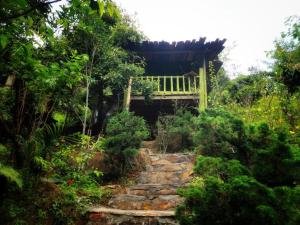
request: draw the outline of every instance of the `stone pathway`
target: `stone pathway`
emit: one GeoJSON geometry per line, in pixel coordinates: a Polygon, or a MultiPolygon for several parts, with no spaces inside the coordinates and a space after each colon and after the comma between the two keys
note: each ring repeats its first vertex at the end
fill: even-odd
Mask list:
{"type": "Polygon", "coordinates": [[[141,151],[148,153],[147,154],[150,159],[145,171],[141,172],[137,181],[137,184],[127,187],[124,193],[114,195],[109,201],[107,206],[92,207],[89,211],[90,215],[88,225],[177,225],[177,224],[174,218],[176,206],[181,203],[183,199],[176,194],[176,190],[180,187],[186,186],[191,178],[194,154],[177,153],[171,154],[159,154],[155,153],[149,148],[145,148],[141,151]]]}

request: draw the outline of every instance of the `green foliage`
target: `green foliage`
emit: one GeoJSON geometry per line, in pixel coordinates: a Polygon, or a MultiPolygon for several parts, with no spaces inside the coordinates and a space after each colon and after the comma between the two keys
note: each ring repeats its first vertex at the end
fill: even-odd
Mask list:
{"type": "Polygon", "coordinates": [[[249,106],[253,105],[256,101],[265,96],[267,96],[273,92],[276,88],[276,84],[272,81],[269,74],[260,72],[262,73],[253,74],[246,76],[239,76],[235,79],[230,81],[223,89],[221,93],[222,93],[221,101],[226,104],[231,103],[235,103],[245,107],[245,106],[249,106]]]}
{"type": "Polygon", "coordinates": [[[300,82],[300,63],[299,65],[300,59],[300,31],[299,33],[300,17],[290,17],[286,22],[287,28],[288,26],[288,31],[282,34],[280,39],[276,41],[276,45],[275,49],[271,54],[273,59],[275,59],[274,69],[275,73],[275,78],[286,86],[289,92],[290,93],[294,93],[299,90],[300,82]]]}
{"type": "Polygon", "coordinates": [[[200,114],[196,121],[196,132],[194,136],[194,142],[196,146],[199,146],[201,153],[205,155],[223,157],[231,159],[239,159],[245,163],[249,161],[249,149],[245,142],[245,129],[244,124],[241,120],[229,113],[222,109],[218,108],[216,109],[209,109],[204,112],[200,114]]]}
{"type": "Polygon", "coordinates": [[[160,150],[164,152],[168,151],[169,152],[173,152],[185,150],[189,150],[193,148],[193,137],[195,129],[195,117],[190,111],[182,109],[177,110],[175,115],[165,115],[159,117],[156,125],[158,130],[157,139],[159,144],[160,150]]]}
{"type": "Polygon", "coordinates": [[[300,172],[299,123],[299,68],[300,56],[299,48],[300,34],[299,17],[292,17],[287,21],[288,31],[282,34],[282,38],[276,41],[275,50],[270,54],[275,63],[271,73],[257,72],[249,76],[241,76],[231,81],[227,80],[223,86],[214,72],[211,64],[209,68],[212,90],[210,94],[210,105],[216,108],[205,110],[195,121],[193,140],[196,147],[203,156],[198,156],[194,169],[196,176],[191,182],[189,187],[179,191],[186,201],[177,210],[177,218],[182,225],[193,224],[256,224],[280,224],[297,225],[300,221],[299,176],[300,172]]]}
{"type": "Polygon", "coordinates": [[[10,90],[12,89],[0,87],[0,121],[11,121],[12,119],[11,111],[13,106],[14,96],[14,91],[10,90]]]}
{"type": "MultiPolygon", "coordinates": [[[[144,63],[132,53],[124,49],[124,45],[130,41],[140,41],[145,37],[138,32],[130,18],[122,14],[116,4],[109,0],[73,0],[62,4],[58,12],[54,12],[51,6],[54,1],[34,1],[19,0],[15,1],[1,1],[0,6],[0,151],[0,172],[1,186],[0,211],[4,224],[71,224],[83,214],[87,206],[101,199],[104,193],[99,187],[103,176],[102,172],[88,167],[88,161],[98,152],[104,150],[106,141],[103,137],[95,141],[93,137],[76,133],[84,126],[89,133],[97,134],[102,126],[105,116],[112,106],[118,104],[128,83],[130,76],[141,76],[144,72],[144,63]],[[106,95],[104,91],[110,89],[111,93],[106,95]],[[18,168],[19,172],[12,168],[18,168]]],[[[129,144],[123,152],[128,160],[139,146],[140,140],[129,144]]],[[[136,132],[138,139],[148,135],[146,128],[136,132]]],[[[151,85],[147,84],[142,93],[151,96],[151,85]]],[[[133,123],[130,128],[135,128],[133,123]]]]}
{"type": "Polygon", "coordinates": [[[285,129],[281,129],[276,132],[272,132],[266,124],[262,124],[258,128],[256,137],[252,137],[251,141],[256,149],[253,159],[253,164],[252,168],[254,176],[261,182],[271,186],[281,186],[285,185],[292,186],[299,183],[299,176],[295,174],[297,174],[300,172],[299,159],[294,156],[294,155],[299,153],[300,149],[288,143],[288,133],[285,129]]]}
{"type": "MultiPolygon", "coordinates": [[[[279,190],[275,191],[258,182],[253,178],[246,176],[236,176],[226,182],[225,182],[215,177],[207,177],[201,185],[197,186],[193,186],[180,192],[185,198],[185,203],[177,209],[177,217],[182,225],[194,224],[199,224],[203,225],[208,224],[248,224],[275,224],[291,224],[289,225],[295,224],[299,221],[298,210],[293,207],[298,207],[300,202],[295,199],[289,202],[293,205],[286,210],[282,210],[282,206],[286,207],[289,201],[288,198],[282,198],[278,199],[279,190]]],[[[289,188],[281,189],[282,193],[281,194],[289,195],[290,194],[296,197],[295,191],[289,188]]]]}
{"type": "Polygon", "coordinates": [[[139,94],[143,95],[145,98],[145,102],[150,102],[151,100],[151,98],[155,89],[156,86],[157,88],[157,84],[155,81],[151,81],[142,79],[135,79],[133,80],[132,89],[132,95],[139,94]]]}
{"type": "Polygon", "coordinates": [[[22,188],[23,184],[23,182],[20,174],[16,170],[11,167],[3,165],[0,162],[0,176],[2,176],[6,178],[9,182],[12,182],[16,184],[18,186],[16,187],[22,188]]]}
{"type": "Polygon", "coordinates": [[[257,125],[245,125],[240,119],[221,109],[208,109],[197,118],[196,125],[195,142],[205,156],[198,156],[194,169],[196,177],[192,181],[189,188],[178,191],[185,198],[185,202],[177,208],[177,218],[182,225],[193,224],[285,224],[295,225],[299,223],[299,207],[300,201],[298,196],[300,167],[299,160],[300,148],[292,144],[289,130],[283,127],[272,129],[265,123],[257,125]]]}
{"type": "Polygon", "coordinates": [[[250,175],[250,173],[248,169],[244,166],[237,160],[227,160],[217,157],[210,157],[198,156],[196,162],[194,169],[195,174],[202,177],[215,176],[223,180],[227,180],[232,178],[236,176],[246,175],[250,175]]]}
{"type": "MultiPolygon", "coordinates": [[[[263,183],[271,186],[286,185],[290,186],[299,182],[297,174],[299,170],[299,160],[296,156],[300,150],[298,146],[292,145],[289,141],[290,134],[288,130],[283,128],[275,130],[271,130],[268,125],[264,123],[256,126],[245,126],[243,122],[229,113],[223,110],[216,110],[210,109],[200,115],[196,122],[198,126],[194,138],[196,146],[199,146],[201,153],[208,156],[220,157],[226,159],[234,159],[238,160],[243,164],[249,167],[256,178],[263,183]]],[[[208,168],[215,170],[219,170],[222,165],[222,159],[218,158],[204,158],[196,163],[203,165],[211,176],[208,168]]],[[[236,172],[240,171],[236,168],[236,172]]]]}
{"type": "Polygon", "coordinates": [[[136,116],[131,112],[126,111],[122,111],[109,119],[106,129],[106,133],[107,135],[105,144],[105,148],[106,152],[110,155],[116,167],[114,172],[118,175],[123,174],[130,168],[133,166],[133,159],[136,155],[141,145],[142,140],[146,139],[149,135],[149,132],[143,118],[136,116]]]}

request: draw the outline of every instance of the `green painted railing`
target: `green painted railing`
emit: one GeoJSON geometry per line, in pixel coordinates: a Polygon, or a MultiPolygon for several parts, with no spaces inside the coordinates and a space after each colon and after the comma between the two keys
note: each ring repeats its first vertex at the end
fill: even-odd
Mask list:
{"type": "Polygon", "coordinates": [[[197,76],[141,76],[143,77],[133,78],[133,82],[135,82],[135,80],[144,80],[153,82],[155,86],[154,91],[154,95],[194,95],[199,94],[199,77],[197,76]]]}

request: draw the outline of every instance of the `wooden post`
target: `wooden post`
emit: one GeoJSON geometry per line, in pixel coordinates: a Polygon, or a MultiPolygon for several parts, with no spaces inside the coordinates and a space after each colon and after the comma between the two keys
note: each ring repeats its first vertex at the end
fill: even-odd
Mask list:
{"type": "Polygon", "coordinates": [[[207,81],[206,66],[206,61],[204,56],[203,63],[204,79],[204,96],[205,110],[208,106],[208,102],[207,89],[207,81]]]}
{"type": "Polygon", "coordinates": [[[164,76],[164,82],[163,80],[164,86],[164,95],[166,92],[166,76],[164,76]]]}
{"type": "Polygon", "coordinates": [[[124,92],[124,99],[123,106],[124,110],[130,111],[129,110],[130,106],[131,94],[132,78],[131,76],[129,79],[129,80],[127,89],[124,92]]]}
{"type": "Polygon", "coordinates": [[[158,77],[157,87],[157,91],[159,94],[160,90],[160,77],[158,77]]]}
{"type": "Polygon", "coordinates": [[[17,77],[13,74],[14,75],[9,75],[6,80],[5,86],[8,87],[12,87],[16,78],[17,77]]]}
{"type": "Polygon", "coordinates": [[[199,94],[199,111],[202,112],[207,108],[207,90],[206,73],[206,64],[205,59],[204,57],[203,63],[203,67],[201,68],[199,68],[199,89],[200,87],[199,94]]]}

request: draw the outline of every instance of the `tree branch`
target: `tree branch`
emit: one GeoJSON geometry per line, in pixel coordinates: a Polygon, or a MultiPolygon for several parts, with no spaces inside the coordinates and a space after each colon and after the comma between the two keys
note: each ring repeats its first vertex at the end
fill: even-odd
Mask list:
{"type": "Polygon", "coordinates": [[[42,6],[48,5],[58,2],[62,1],[60,0],[52,0],[54,1],[46,2],[42,2],[32,5],[31,8],[28,9],[24,11],[7,16],[5,16],[1,15],[0,17],[0,21],[2,22],[6,22],[12,19],[15,19],[19,17],[24,16],[28,14],[34,10],[42,6]]]}

